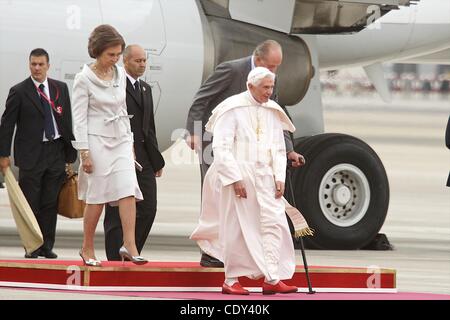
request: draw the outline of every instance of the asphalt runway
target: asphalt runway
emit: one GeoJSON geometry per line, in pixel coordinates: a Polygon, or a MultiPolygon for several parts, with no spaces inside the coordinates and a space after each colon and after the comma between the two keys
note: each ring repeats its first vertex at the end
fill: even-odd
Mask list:
{"type": "MultiPolygon", "coordinates": [[[[397,289],[402,292],[441,293],[450,295],[450,188],[446,188],[445,184],[450,167],[450,150],[445,148],[444,139],[445,127],[450,111],[449,97],[413,97],[396,99],[391,105],[387,105],[377,99],[357,97],[336,97],[324,95],[324,107],[325,131],[351,134],[364,140],[376,151],[383,162],[388,175],[391,190],[389,212],[381,232],[386,234],[395,249],[391,251],[329,251],[307,250],[308,265],[347,266],[393,268],[397,270],[397,289]]],[[[200,198],[199,174],[196,155],[181,143],[175,145],[164,153],[167,163],[163,176],[158,181],[158,210],[157,217],[143,253],[150,261],[198,261],[200,256],[195,243],[188,239],[196,223],[199,214],[200,198]]],[[[13,259],[22,258],[24,253],[12,219],[5,189],[0,189],[0,259],[13,259]]],[[[59,218],[55,250],[61,259],[75,259],[82,241],[82,221],[59,218]]],[[[0,299],[42,299],[42,294],[25,290],[0,289],[0,299]]],[[[54,292],[46,297],[50,299],[110,299],[106,296],[54,292]]],[[[97,257],[104,260],[102,225],[100,221],[96,238],[97,257]]],[[[297,250],[297,263],[301,264],[301,254],[297,250]]]]}

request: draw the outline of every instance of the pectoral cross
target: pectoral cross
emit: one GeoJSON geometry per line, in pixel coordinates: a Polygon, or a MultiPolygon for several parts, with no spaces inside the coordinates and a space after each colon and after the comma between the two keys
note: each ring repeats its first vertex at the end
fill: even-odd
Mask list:
{"type": "Polygon", "coordinates": [[[262,130],[260,126],[260,120],[258,116],[257,117],[257,125],[256,129],[257,141],[261,140],[260,139],[260,134],[262,134],[262,130]]]}

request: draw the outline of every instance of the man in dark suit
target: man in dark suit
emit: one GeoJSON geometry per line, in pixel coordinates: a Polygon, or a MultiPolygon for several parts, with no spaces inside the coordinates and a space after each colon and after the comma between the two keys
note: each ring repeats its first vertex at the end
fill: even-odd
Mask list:
{"type": "MultiPolygon", "coordinates": [[[[448,149],[450,149],[450,116],[449,116],[446,129],[445,138],[445,143],[448,149]]],[[[450,187],[450,173],[449,171],[448,179],[446,185],[448,187],[450,187]]]]}
{"type": "Polygon", "coordinates": [[[50,67],[48,53],[43,49],[38,48],[31,51],[29,58],[30,77],[10,89],[0,124],[0,166],[3,172],[10,166],[10,160],[12,137],[16,126],[16,132],[14,142],[14,156],[15,164],[19,169],[19,184],[35,215],[43,235],[44,244],[40,248],[32,253],[24,255],[28,258],[37,258],[41,256],[48,258],[58,258],[53,251],[55,239],[57,216],[57,203],[58,195],[65,178],[65,164],[74,162],[77,157],[77,153],[70,143],[74,138],[72,130],[72,119],[70,99],[67,85],[63,82],[48,78],[47,73],[50,67]]]}
{"type": "MultiPolygon", "coordinates": [[[[233,95],[243,92],[247,90],[246,84],[248,75],[251,70],[256,67],[264,67],[275,73],[282,60],[282,49],[279,43],[273,40],[266,40],[258,45],[254,50],[253,55],[236,60],[223,62],[216,67],[214,72],[210,75],[200,88],[195,97],[188,114],[186,128],[189,133],[186,137],[186,141],[189,147],[197,152],[199,156],[202,184],[205,175],[213,159],[212,150],[212,139],[211,134],[205,131],[204,126],[207,122],[213,110],[220,102],[233,95]]],[[[295,152],[293,148],[293,143],[291,138],[289,132],[285,131],[285,141],[287,154],[287,158],[291,160],[294,167],[301,166],[304,162],[304,157],[295,152]]],[[[202,252],[200,264],[206,267],[222,267],[223,263],[216,259],[202,252]]],[[[278,101],[275,88],[270,99],[278,101]]],[[[287,110],[283,108],[287,115],[287,110]]]]}
{"type": "MultiPolygon", "coordinates": [[[[137,250],[141,253],[155,218],[157,205],[156,177],[160,177],[165,163],[163,158],[158,149],[155,127],[151,87],[145,82],[139,79],[145,72],[147,59],[145,51],[140,46],[131,45],[124,49],[123,57],[124,65],[127,75],[126,101],[128,114],[134,116],[130,119],[132,131],[134,135],[134,147],[136,160],[142,167],[142,171],[137,170],[137,177],[144,199],[136,204],[136,242],[137,250]]],[[[105,233],[105,246],[108,260],[120,260],[119,250],[122,245],[122,228],[118,208],[107,205],[105,211],[104,227],[105,233]]]]}

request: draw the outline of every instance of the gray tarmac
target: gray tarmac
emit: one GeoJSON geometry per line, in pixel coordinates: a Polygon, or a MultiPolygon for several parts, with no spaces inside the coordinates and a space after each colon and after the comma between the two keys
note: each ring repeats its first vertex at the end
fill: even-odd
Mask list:
{"type": "MultiPolygon", "coordinates": [[[[397,269],[397,287],[400,292],[450,293],[450,190],[445,184],[450,167],[450,150],[446,149],[444,142],[445,127],[450,111],[450,99],[446,97],[420,97],[396,98],[390,106],[375,98],[323,95],[325,131],[350,134],[363,139],[376,151],[383,162],[389,178],[391,195],[388,215],[381,232],[386,234],[394,247],[394,251],[370,251],[366,250],[338,251],[307,250],[308,265],[369,267],[374,266],[397,269]]],[[[152,261],[199,261],[199,251],[194,242],[188,239],[196,224],[200,205],[200,180],[196,155],[181,142],[174,145],[164,153],[167,164],[162,177],[158,181],[158,211],[154,226],[142,254],[152,261]]],[[[12,218],[7,195],[5,189],[0,189],[0,259],[22,259],[24,253],[12,218]]],[[[82,221],[59,218],[55,250],[61,259],[78,259],[78,251],[82,242],[82,221]]],[[[54,292],[47,294],[26,290],[0,289],[0,299],[118,299],[110,296],[54,292]]],[[[100,221],[96,235],[97,258],[105,259],[102,221],[100,221]]],[[[297,251],[297,262],[301,265],[301,253],[297,251]]]]}

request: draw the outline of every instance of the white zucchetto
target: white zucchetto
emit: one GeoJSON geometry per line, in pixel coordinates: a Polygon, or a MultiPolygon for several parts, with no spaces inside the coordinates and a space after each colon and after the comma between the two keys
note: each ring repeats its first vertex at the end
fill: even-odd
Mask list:
{"type": "Polygon", "coordinates": [[[247,80],[247,86],[250,82],[253,85],[255,85],[264,78],[269,77],[273,80],[275,80],[275,74],[271,72],[271,71],[264,67],[257,67],[250,71],[248,75],[247,80]]]}

